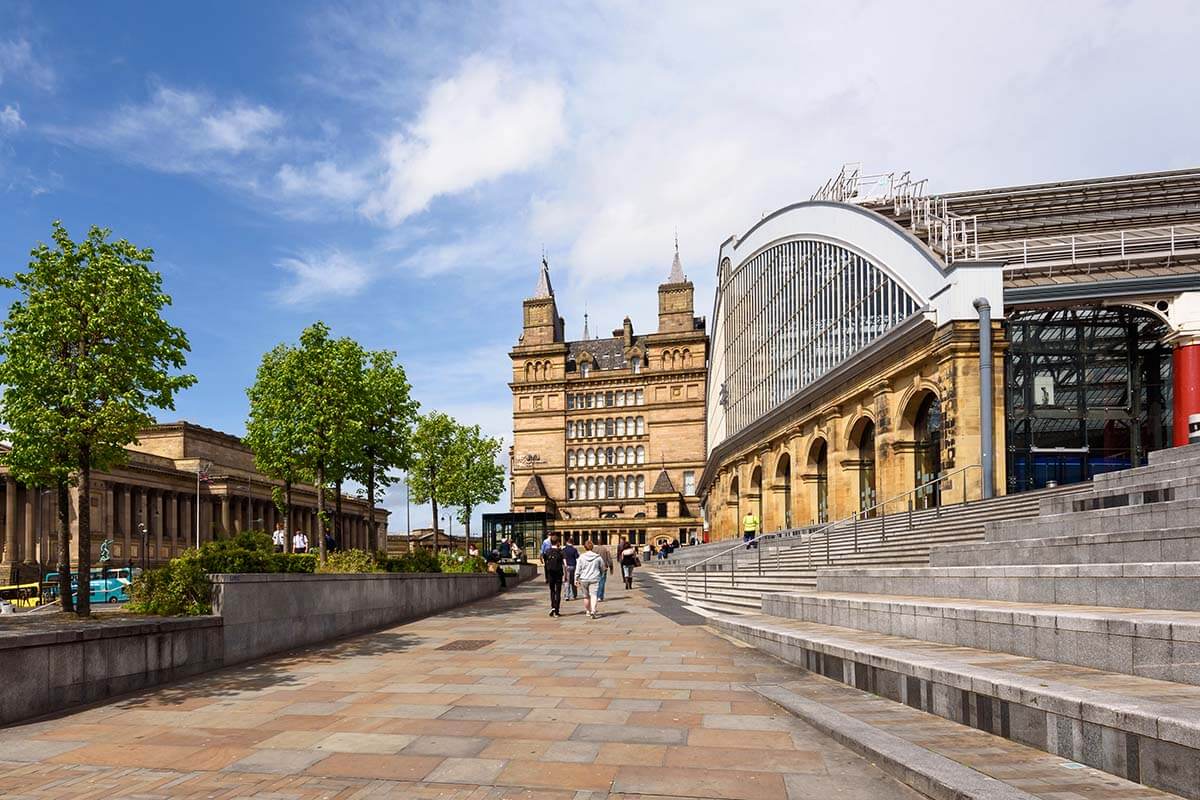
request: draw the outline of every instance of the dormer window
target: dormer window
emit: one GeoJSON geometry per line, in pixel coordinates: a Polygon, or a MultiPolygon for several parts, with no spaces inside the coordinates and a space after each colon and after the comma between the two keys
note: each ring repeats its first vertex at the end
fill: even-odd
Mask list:
{"type": "Polygon", "coordinates": [[[642,365],[640,357],[635,356],[630,359],[630,367],[633,374],[640,374],[642,365]]]}
{"type": "Polygon", "coordinates": [[[590,363],[585,362],[580,365],[580,370],[582,377],[587,378],[590,373],[590,363]]]}

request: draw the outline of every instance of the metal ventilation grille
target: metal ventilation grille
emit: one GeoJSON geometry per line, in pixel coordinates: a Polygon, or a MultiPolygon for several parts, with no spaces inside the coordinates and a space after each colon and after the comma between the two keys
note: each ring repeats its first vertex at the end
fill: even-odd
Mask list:
{"type": "Polygon", "coordinates": [[[462,640],[456,640],[435,648],[436,650],[455,651],[471,651],[480,649],[494,643],[495,640],[473,640],[466,639],[462,640]]]}

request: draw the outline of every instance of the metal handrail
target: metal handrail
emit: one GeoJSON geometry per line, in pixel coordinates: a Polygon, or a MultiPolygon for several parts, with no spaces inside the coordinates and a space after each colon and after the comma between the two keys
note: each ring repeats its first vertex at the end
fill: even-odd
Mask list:
{"type": "MultiPolygon", "coordinates": [[[[970,470],[980,469],[982,482],[982,463],[968,465],[937,477],[893,497],[840,519],[815,528],[791,529],[763,535],[752,540],[758,555],[758,575],[762,575],[762,552],[761,543],[799,537],[802,544],[807,543],[809,567],[812,567],[812,542],[817,536],[824,535],[826,546],[826,565],[831,563],[829,534],[839,526],[849,523],[854,524],[854,551],[858,553],[857,524],[860,519],[874,518],[874,511],[879,511],[881,542],[886,542],[886,507],[890,504],[915,496],[960,474],[965,476],[970,470]]],[[[742,541],[713,555],[685,566],[683,570],[685,582],[685,602],[690,601],[690,574],[693,569],[740,550],[749,548],[750,542],[742,541]]],[[[736,587],[737,561],[731,557],[730,564],[731,588],[736,587]]],[[[909,499],[906,511],[910,531],[913,503],[909,499]]],[[[707,584],[708,570],[704,570],[704,597],[708,597],[707,584]]],[[[962,505],[967,506],[966,483],[964,479],[962,505]]],[[[932,509],[940,517],[942,506],[941,502],[932,509]]],[[[779,548],[776,548],[777,566],[779,559],[779,548]]]]}

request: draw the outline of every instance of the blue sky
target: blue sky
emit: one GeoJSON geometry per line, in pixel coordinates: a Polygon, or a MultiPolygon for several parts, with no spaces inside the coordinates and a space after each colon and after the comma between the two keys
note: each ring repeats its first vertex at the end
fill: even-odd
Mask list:
{"type": "MultiPolygon", "coordinates": [[[[628,313],[639,330],[654,325],[654,286],[666,277],[676,229],[686,270],[697,285],[698,313],[708,313],[717,245],[776,207],[805,198],[845,161],[863,161],[866,171],[911,170],[935,191],[1196,165],[1200,77],[1195,54],[1200,6],[1172,2],[735,4],[674,3],[307,3],[0,2],[0,268],[11,275],[58,217],[79,237],[92,223],[154,250],[174,305],[169,316],[188,331],[193,349],[189,367],[200,379],[163,418],[184,418],[234,433],[243,431],[246,389],[262,352],[318,318],[370,346],[397,349],[425,409],[442,409],[510,441],[507,351],[519,332],[521,299],[531,291],[544,247],[570,335],[578,337],[586,305],[595,331],[611,329],[628,313]]],[[[389,497],[394,529],[403,528],[403,493],[389,497]]],[[[413,525],[428,523],[427,510],[413,509],[413,525]]]]}

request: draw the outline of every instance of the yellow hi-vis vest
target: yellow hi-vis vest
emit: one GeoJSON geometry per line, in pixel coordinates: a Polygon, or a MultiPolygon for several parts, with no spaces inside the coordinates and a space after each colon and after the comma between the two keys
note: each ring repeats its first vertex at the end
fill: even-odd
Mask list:
{"type": "Polygon", "coordinates": [[[757,532],[759,525],[758,519],[752,514],[747,514],[743,520],[743,532],[757,532]]]}

